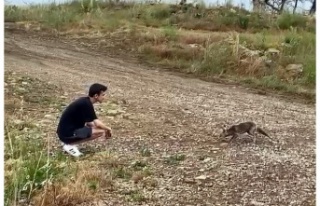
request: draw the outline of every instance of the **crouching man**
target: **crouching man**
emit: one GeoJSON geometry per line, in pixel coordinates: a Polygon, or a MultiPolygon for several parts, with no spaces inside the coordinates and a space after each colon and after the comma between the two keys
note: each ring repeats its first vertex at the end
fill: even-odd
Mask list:
{"type": "Polygon", "coordinates": [[[63,143],[63,149],[68,153],[73,156],[77,157],[83,154],[78,150],[76,144],[100,138],[107,138],[111,137],[111,129],[103,124],[103,122],[97,118],[93,105],[98,102],[102,103],[105,97],[105,92],[107,91],[107,87],[101,84],[96,83],[90,86],[88,96],[78,98],[67,107],[62,114],[57,129],[57,134],[59,138],[63,143]]]}

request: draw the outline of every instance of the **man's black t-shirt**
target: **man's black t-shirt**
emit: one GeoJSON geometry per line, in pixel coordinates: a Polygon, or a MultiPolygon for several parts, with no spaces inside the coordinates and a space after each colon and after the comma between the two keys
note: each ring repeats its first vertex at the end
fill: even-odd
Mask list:
{"type": "Polygon", "coordinates": [[[93,105],[91,102],[89,97],[80,97],[80,98],[76,100],[67,107],[63,113],[60,119],[57,130],[57,133],[60,138],[65,138],[72,137],[75,130],[84,127],[86,122],[91,122],[97,118],[93,105]]]}

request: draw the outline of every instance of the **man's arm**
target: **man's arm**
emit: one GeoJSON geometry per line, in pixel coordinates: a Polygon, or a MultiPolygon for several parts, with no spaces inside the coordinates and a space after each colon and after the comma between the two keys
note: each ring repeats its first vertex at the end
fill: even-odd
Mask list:
{"type": "Polygon", "coordinates": [[[105,125],[104,125],[102,121],[98,119],[96,119],[93,121],[96,127],[106,130],[109,130],[111,133],[111,128],[110,128],[105,125]]]}

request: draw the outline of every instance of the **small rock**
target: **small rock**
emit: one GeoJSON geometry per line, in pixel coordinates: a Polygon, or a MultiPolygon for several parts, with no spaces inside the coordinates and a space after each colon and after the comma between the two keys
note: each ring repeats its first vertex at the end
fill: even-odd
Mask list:
{"type": "Polygon", "coordinates": [[[258,91],[257,94],[262,95],[266,95],[267,94],[266,91],[258,91]]]}
{"type": "Polygon", "coordinates": [[[27,85],[29,83],[27,82],[22,82],[22,85],[27,85]]]}
{"type": "Polygon", "coordinates": [[[288,66],[287,64],[286,70],[289,71],[296,71],[298,73],[302,73],[303,71],[303,65],[301,64],[289,64],[288,66]]]}
{"type": "Polygon", "coordinates": [[[49,114],[47,114],[43,117],[51,119],[52,117],[53,119],[53,115],[49,114]]]}
{"type": "Polygon", "coordinates": [[[184,181],[185,183],[194,184],[195,182],[193,179],[189,178],[185,178],[184,181]]]}
{"type": "Polygon", "coordinates": [[[120,113],[116,110],[108,110],[106,113],[109,115],[115,116],[116,115],[120,113]]]}
{"type": "Polygon", "coordinates": [[[25,89],[21,87],[20,86],[17,90],[20,92],[26,92],[26,89],[25,89]]]}
{"type": "Polygon", "coordinates": [[[190,44],[188,45],[192,48],[196,48],[200,46],[196,44],[195,44],[190,44]]]}
{"type": "Polygon", "coordinates": [[[212,161],[211,160],[211,158],[207,158],[202,161],[205,163],[212,161]]]}
{"type": "Polygon", "coordinates": [[[246,46],[239,45],[239,49],[241,50],[241,54],[245,56],[246,57],[260,57],[263,53],[262,51],[258,50],[251,50],[245,47],[246,46]]]}
{"type": "Polygon", "coordinates": [[[27,199],[21,199],[20,198],[19,203],[23,204],[21,203],[27,203],[27,199]]]}
{"type": "Polygon", "coordinates": [[[177,140],[178,139],[172,136],[169,136],[169,139],[173,140],[177,140]]]}
{"type": "Polygon", "coordinates": [[[102,206],[107,205],[103,202],[105,201],[97,201],[96,204],[98,206],[102,206]]]}
{"type": "Polygon", "coordinates": [[[262,202],[257,202],[259,201],[252,200],[251,203],[252,205],[257,206],[261,206],[266,205],[262,202]]]}
{"type": "Polygon", "coordinates": [[[209,177],[205,175],[201,175],[195,178],[197,180],[205,180],[209,177]]]}
{"type": "Polygon", "coordinates": [[[192,112],[188,110],[184,109],[186,110],[183,110],[184,113],[191,114],[192,112]]]}
{"type": "Polygon", "coordinates": [[[275,55],[279,55],[280,53],[281,52],[277,49],[273,48],[269,48],[266,52],[268,54],[275,56],[275,55]]]}
{"type": "Polygon", "coordinates": [[[44,119],[40,121],[41,125],[46,125],[52,123],[52,121],[47,119],[48,120],[44,119]]]}
{"type": "Polygon", "coordinates": [[[101,39],[98,43],[98,45],[104,44],[108,42],[104,39],[102,41],[101,39]]]}
{"type": "Polygon", "coordinates": [[[223,147],[227,147],[228,145],[228,143],[221,143],[220,146],[223,147]]]}
{"type": "Polygon", "coordinates": [[[130,119],[130,115],[128,114],[123,114],[122,118],[123,117],[125,119],[130,119]]]}
{"type": "Polygon", "coordinates": [[[301,64],[289,64],[285,69],[288,75],[286,75],[292,78],[295,78],[299,76],[303,73],[303,65],[301,64]]]}
{"type": "Polygon", "coordinates": [[[16,124],[22,124],[23,122],[24,121],[20,120],[17,119],[13,121],[15,125],[16,124]]]}

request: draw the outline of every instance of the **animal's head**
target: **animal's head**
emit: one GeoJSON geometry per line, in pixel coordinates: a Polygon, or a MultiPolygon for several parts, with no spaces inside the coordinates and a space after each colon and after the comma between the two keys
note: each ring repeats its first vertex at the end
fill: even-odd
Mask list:
{"type": "Polygon", "coordinates": [[[224,128],[222,128],[222,131],[219,136],[220,138],[224,138],[224,137],[228,136],[228,133],[226,129],[224,128]]]}

